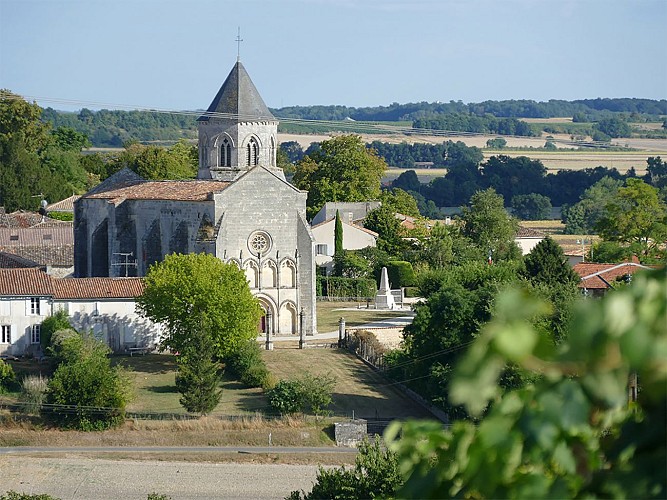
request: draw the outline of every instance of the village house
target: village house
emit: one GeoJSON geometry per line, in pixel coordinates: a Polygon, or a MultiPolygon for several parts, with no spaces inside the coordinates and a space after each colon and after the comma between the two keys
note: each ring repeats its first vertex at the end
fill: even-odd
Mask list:
{"type": "MultiPolygon", "coordinates": [[[[315,258],[318,269],[324,269],[327,275],[330,274],[333,268],[333,258],[335,250],[335,216],[311,227],[312,232],[315,242],[315,258]]],[[[342,225],[343,247],[344,250],[356,250],[368,247],[375,247],[377,243],[378,234],[359,225],[341,220],[342,225]]]]}
{"type": "Polygon", "coordinates": [[[143,292],[143,280],[139,278],[55,278],[36,268],[0,269],[0,355],[22,356],[27,355],[39,356],[44,354],[41,348],[41,324],[49,316],[62,309],[66,312],[73,327],[79,331],[91,333],[115,352],[130,352],[134,349],[152,349],[159,341],[161,330],[160,326],[139,315],[136,308],[136,300],[143,292]]]}
{"type": "Polygon", "coordinates": [[[581,262],[573,266],[573,270],[580,276],[581,280],[578,286],[584,294],[596,297],[602,296],[609,290],[614,288],[622,283],[631,281],[633,274],[639,271],[652,269],[652,267],[642,265],[638,262],[625,262],[618,264],[610,264],[586,262],[581,262]]]}

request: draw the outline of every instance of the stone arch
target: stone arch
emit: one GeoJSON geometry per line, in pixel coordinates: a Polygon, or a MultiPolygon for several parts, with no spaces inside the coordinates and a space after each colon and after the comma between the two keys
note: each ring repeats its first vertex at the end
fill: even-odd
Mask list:
{"type": "Polygon", "coordinates": [[[262,274],[261,272],[262,287],[271,288],[277,287],[278,283],[278,270],[276,264],[273,260],[265,260],[262,265],[262,274]]]}
{"type": "Polygon", "coordinates": [[[247,141],[245,146],[246,158],[246,165],[250,167],[259,165],[261,145],[260,141],[258,137],[252,134],[247,141]]]}
{"type": "Polygon", "coordinates": [[[242,264],[241,263],[238,259],[234,258],[231,258],[227,260],[227,263],[235,265],[239,270],[242,268],[242,264]]]}
{"type": "Polygon", "coordinates": [[[286,300],[281,304],[279,316],[280,320],[279,331],[284,334],[298,334],[298,314],[296,305],[293,301],[286,300]]]}
{"type": "Polygon", "coordinates": [[[91,240],[91,277],[109,277],[109,247],[108,226],[109,228],[108,218],[105,218],[102,223],[100,223],[94,231],[91,240]]]}
{"type": "Polygon", "coordinates": [[[217,137],[215,141],[214,146],[217,152],[217,165],[221,167],[232,167],[232,150],[234,146],[233,138],[227,133],[223,133],[217,137]]]}
{"type": "Polygon", "coordinates": [[[170,245],[169,249],[170,253],[174,253],[187,254],[189,251],[189,232],[188,225],[186,221],[181,221],[172,235],[170,241],[170,245]]]}
{"type": "Polygon", "coordinates": [[[281,262],[280,269],[280,281],[281,287],[288,288],[297,288],[296,277],[296,265],[294,261],[290,258],[286,258],[281,262]]]}
{"type": "Polygon", "coordinates": [[[278,322],[277,319],[277,309],[275,304],[271,298],[263,295],[258,295],[257,298],[263,311],[258,327],[258,332],[266,334],[270,329],[270,334],[275,334],[277,330],[276,326],[278,322]]]}
{"type": "Polygon", "coordinates": [[[163,257],[162,248],[162,235],[159,220],[155,219],[151,225],[144,238],[144,260],[145,268],[147,271],[152,264],[162,261],[163,257]]]}
{"type": "Polygon", "coordinates": [[[243,266],[244,271],[249,284],[250,288],[259,288],[259,268],[257,264],[254,260],[247,260],[243,266]]]}

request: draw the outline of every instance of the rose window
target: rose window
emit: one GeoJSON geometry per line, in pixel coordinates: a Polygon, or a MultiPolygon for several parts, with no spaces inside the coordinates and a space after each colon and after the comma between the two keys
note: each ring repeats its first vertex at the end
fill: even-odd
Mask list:
{"type": "Polygon", "coordinates": [[[248,245],[251,252],[255,254],[265,254],[270,249],[271,243],[269,235],[263,232],[254,232],[250,237],[248,241],[248,245]]]}

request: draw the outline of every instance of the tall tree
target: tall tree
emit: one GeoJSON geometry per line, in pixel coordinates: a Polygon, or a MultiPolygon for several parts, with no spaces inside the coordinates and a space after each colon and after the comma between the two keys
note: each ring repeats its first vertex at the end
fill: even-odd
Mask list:
{"type": "Polygon", "coordinates": [[[607,215],[598,221],[597,227],[603,239],[609,241],[615,241],[628,244],[644,256],[647,257],[667,239],[667,207],[660,197],[657,189],[639,179],[627,179],[625,187],[619,188],[616,197],[606,205],[607,215]]]}
{"type": "Polygon", "coordinates": [[[210,254],[170,254],[161,262],[151,267],[145,279],[146,286],[143,294],[138,300],[138,307],[143,315],[165,326],[165,334],[161,346],[177,352],[186,352],[193,341],[193,332],[201,331],[212,339],[214,356],[222,359],[245,342],[256,337],[261,311],[259,304],[252,295],[244,273],[233,264],[226,264],[210,254]]]}
{"type": "Polygon", "coordinates": [[[339,210],[336,210],[335,222],[334,233],[334,248],[335,246],[334,255],[342,253],[344,249],[343,244],[343,229],[342,222],[340,216],[339,210]]]}
{"type": "Polygon", "coordinates": [[[478,191],[472,196],[470,206],[463,208],[463,235],[469,238],[484,251],[491,252],[494,260],[500,259],[517,258],[520,253],[514,239],[518,230],[518,221],[508,214],[504,207],[503,197],[495,192],[492,187],[484,191],[478,191]]]}
{"type": "Polygon", "coordinates": [[[320,143],[319,149],[312,152],[297,164],[293,182],[296,187],[308,191],[307,212],[309,217],[313,217],[327,201],[366,201],[379,199],[380,193],[380,181],[387,165],[373,150],[367,148],[359,135],[343,135],[320,143]]]}

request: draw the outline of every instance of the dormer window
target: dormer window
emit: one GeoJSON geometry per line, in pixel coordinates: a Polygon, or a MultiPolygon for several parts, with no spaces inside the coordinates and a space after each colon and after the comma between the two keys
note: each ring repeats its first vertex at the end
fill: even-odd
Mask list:
{"type": "Polygon", "coordinates": [[[256,138],[252,137],[248,143],[247,148],[247,166],[254,166],[258,165],[259,159],[259,146],[257,142],[256,138]]]}

